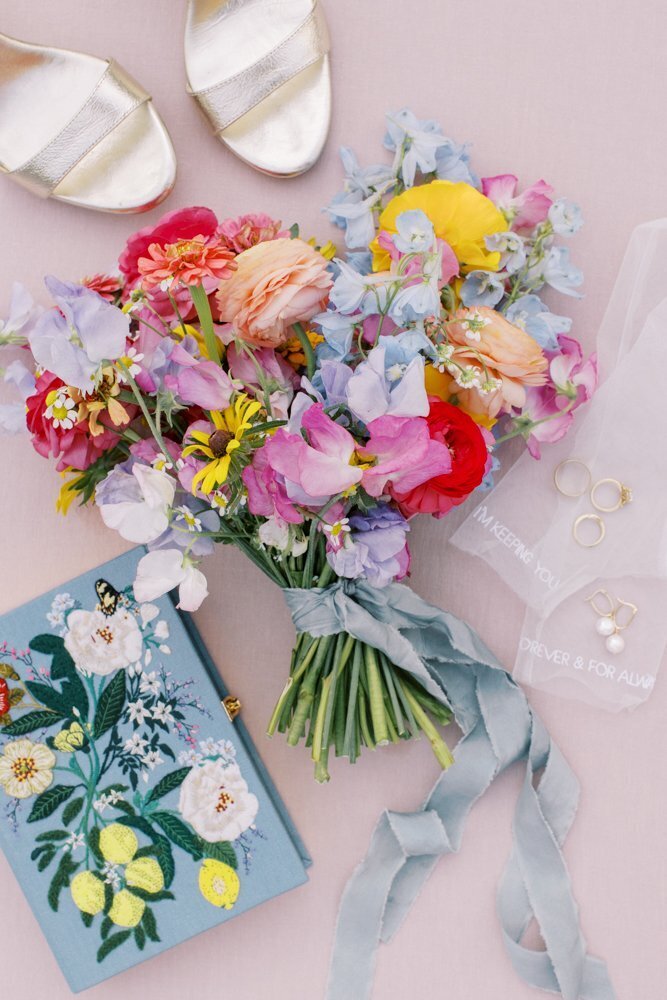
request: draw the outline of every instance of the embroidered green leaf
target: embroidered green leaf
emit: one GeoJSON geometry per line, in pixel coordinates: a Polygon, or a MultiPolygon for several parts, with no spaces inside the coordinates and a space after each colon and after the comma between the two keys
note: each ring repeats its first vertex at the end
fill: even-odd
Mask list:
{"type": "Polygon", "coordinates": [[[156,902],[166,900],[172,900],[176,897],[169,891],[150,892],[135,885],[133,885],[131,889],[131,893],[143,901],[156,902]]]}
{"type": "Polygon", "coordinates": [[[158,933],[156,921],[152,910],[146,906],[141,923],[149,940],[156,942],[160,942],[160,938],[158,933]]]}
{"type": "Polygon", "coordinates": [[[200,838],[200,844],[204,856],[213,859],[220,861],[230,866],[235,870],[238,868],[238,859],[235,851],[232,845],[228,842],[224,841],[213,843],[209,843],[200,838]]]}
{"type": "Polygon", "coordinates": [[[86,913],[80,910],[82,921],[86,927],[91,927],[94,918],[92,914],[86,913]]]}
{"type": "Polygon", "coordinates": [[[74,861],[70,852],[66,852],[62,854],[60,862],[49,887],[47,895],[47,899],[50,906],[54,912],[58,912],[59,899],[62,889],[69,885],[70,879],[79,866],[77,862],[74,861]]]}
{"type": "Polygon", "coordinates": [[[119,932],[108,937],[100,947],[97,953],[97,960],[99,964],[114,950],[124,943],[134,933],[130,930],[119,932]]]}
{"type": "Polygon", "coordinates": [[[56,785],[49,788],[36,798],[30,813],[27,819],[29,823],[42,820],[52,814],[57,808],[71,797],[75,790],[75,786],[56,785]]]}
{"type": "Polygon", "coordinates": [[[112,920],[106,915],[103,919],[100,929],[100,934],[103,941],[108,935],[113,926],[112,920]]]}
{"type": "Polygon", "coordinates": [[[63,811],[62,818],[63,825],[69,825],[81,811],[83,807],[85,799],[83,797],[79,797],[70,801],[63,811]]]}
{"type": "Polygon", "coordinates": [[[120,801],[116,803],[115,802],[113,808],[126,814],[126,815],[133,816],[137,813],[133,806],[129,803],[124,801],[120,801]]]}
{"type": "Polygon", "coordinates": [[[109,785],[104,788],[99,790],[98,794],[101,796],[102,795],[108,794],[113,791],[117,791],[123,793],[127,791],[129,787],[125,784],[119,783],[114,783],[109,785]]]}
{"type": "Polygon", "coordinates": [[[40,842],[61,841],[66,839],[68,835],[67,831],[47,831],[38,835],[35,839],[36,842],[40,842]]]}
{"type": "Polygon", "coordinates": [[[52,656],[52,662],[50,675],[53,681],[62,681],[62,693],[68,704],[78,709],[81,719],[87,719],[89,707],[88,697],[83,683],[72,658],[66,649],[63,637],[47,634],[42,634],[33,638],[29,644],[31,649],[52,656]]]}
{"type": "Polygon", "coordinates": [[[148,821],[141,817],[133,815],[132,815],[118,817],[117,823],[142,831],[149,837],[153,838],[157,835],[148,821]]]}
{"type": "Polygon", "coordinates": [[[89,831],[87,837],[88,846],[99,862],[104,862],[104,858],[100,849],[99,843],[100,837],[100,830],[97,826],[93,826],[89,831]]]}
{"type": "Polygon", "coordinates": [[[200,860],[202,856],[202,851],[199,845],[199,840],[181,820],[167,812],[160,811],[152,814],[152,819],[164,832],[171,842],[188,853],[196,860],[200,860]]]}
{"type": "Polygon", "coordinates": [[[171,885],[175,876],[175,864],[171,847],[169,841],[163,836],[156,834],[155,839],[156,855],[164,876],[165,886],[168,889],[171,885]]]}
{"type": "Polygon", "coordinates": [[[104,894],[105,898],[104,905],[103,909],[105,914],[108,914],[112,906],[113,902],[113,891],[111,885],[107,882],[105,882],[104,887],[104,894]]]}
{"type": "Polygon", "coordinates": [[[144,931],[140,925],[137,925],[134,930],[134,935],[136,944],[140,951],[143,951],[146,941],[146,936],[144,931]]]}
{"type": "Polygon", "coordinates": [[[69,700],[61,693],[54,688],[42,683],[27,681],[26,687],[32,695],[34,699],[52,711],[58,713],[62,718],[71,715],[72,706],[69,700]]]}
{"type": "Polygon", "coordinates": [[[37,866],[38,871],[43,872],[53,860],[57,852],[57,848],[53,845],[49,845],[39,859],[37,866]]]}
{"type": "Polygon", "coordinates": [[[29,645],[32,650],[54,656],[61,654],[66,651],[64,647],[64,638],[48,633],[36,635],[30,642],[29,645]]]}
{"type": "Polygon", "coordinates": [[[17,707],[22,701],[26,692],[21,688],[15,688],[10,690],[9,695],[9,702],[11,707],[17,707]]]}
{"type": "Polygon", "coordinates": [[[20,680],[20,676],[12,666],[8,663],[0,663],[0,677],[17,681],[20,680]]]}
{"type": "Polygon", "coordinates": [[[118,722],[123,710],[126,694],[126,672],[122,670],[117,672],[100,697],[93,725],[93,732],[94,740],[98,739],[118,722]]]}
{"type": "Polygon", "coordinates": [[[51,711],[33,711],[14,721],[3,729],[3,735],[8,736],[23,736],[36,730],[46,728],[61,720],[62,716],[51,711]]]}
{"type": "Polygon", "coordinates": [[[191,767],[185,767],[169,773],[162,778],[155,786],[148,795],[146,799],[146,805],[162,798],[180,786],[191,770],[191,767]]]}

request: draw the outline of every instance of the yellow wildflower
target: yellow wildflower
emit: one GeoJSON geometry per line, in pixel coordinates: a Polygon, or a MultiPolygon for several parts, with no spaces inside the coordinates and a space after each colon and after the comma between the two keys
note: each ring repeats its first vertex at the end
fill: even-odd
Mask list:
{"type": "Polygon", "coordinates": [[[221,411],[211,411],[210,415],[215,429],[211,432],[194,431],[190,433],[190,439],[194,442],[183,450],[183,457],[195,455],[209,460],[197,473],[192,480],[192,493],[200,487],[207,495],[225,483],[228,477],[233,452],[240,447],[243,436],[252,426],[251,419],[261,408],[261,404],[248,398],[246,394],[240,393],[234,404],[221,411]]]}

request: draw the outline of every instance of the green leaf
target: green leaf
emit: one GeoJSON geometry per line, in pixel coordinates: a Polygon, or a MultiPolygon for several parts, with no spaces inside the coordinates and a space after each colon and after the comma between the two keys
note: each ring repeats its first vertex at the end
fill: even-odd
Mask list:
{"type": "Polygon", "coordinates": [[[20,681],[20,676],[13,667],[13,666],[8,663],[0,663],[0,677],[6,679],[10,679],[16,681],[20,681]]]}
{"type": "Polygon", "coordinates": [[[213,843],[209,843],[200,838],[200,844],[204,857],[211,858],[220,861],[230,866],[235,870],[238,868],[238,859],[235,851],[231,843],[224,841],[213,843]]]}
{"type": "Polygon", "coordinates": [[[158,933],[156,921],[152,910],[146,906],[141,923],[149,940],[156,942],[160,942],[160,938],[158,933]]]}
{"type": "Polygon", "coordinates": [[[171,842],[188,853],[196,860],[200,860],[202,856],[202,851],[199,845],[199,840],[181,820],[167,812],[158,811],[152,814],[152,819],[164,832],[171,842]]]}
{"type": "Polygon", "coordinates": [[[118,817],[118,823],[141,831],[153,839],[157,836],[150,823],[145,819],[139,816],[124,816],[118,817]]]}
{"type": "Polygon", "coordinates": [[[294,223],[289,229],[290,237],[293,239],[298,238],[299,234],[299,223],[294,223]]]}
{"type": "Polygon", "coordinates": [[[63,637],[47,634],[42,634],[33,638],[29,644],[31,649],[51,656],[52,660],[50,676],[53,681],[62,681],[62,693],[68,704],[78,709],[82,721],[88,718],[89,702],[85,687],[72,658],[65,648],[63,637]]]}
{"type": "Polygon", "coordinates": [[[93,725],[93,736],[96,741],[117,723],[121,717],[125,702],[126,692],[126,672],[122,670],[117,672],[100,697],[93,725]]]}
{"type": "Polygon", "coordinates": [[[126,784],[118,783],[114,783],[109,785],[104,788],[99,790],[98,794],[100,795],[108,794],[113,791],[117,791],[121,793],[128,791],[128,787],[126,784]]]}
{"type": "Polygon", "coordinates": [[[33,711],[16,720],[3,729],[3,735],[8,736],[23,736],[36,730],[46,728],[61,720],[61,716],[51,711],[33,711]]]}
{"type": "Polygon", "coordinates": [[[82,810],[85,800],[83,797],[79,797],[70,801],[63,811],[62,818],[63,825],[69,825],[82,810]]]}
{"type": "Polygon", "coordinates": [[[38,871],[43,872],[53,860],[57,852],[57,848],[51,844],[44,852],[39,859],[37,866],[38,871]]]}
{"type": "Polygon", "coordinates": [[[64,718],[72,715],[72,705],[64,694],[45,684],[37,682],[28,681],[25,686],[32,695],[34,699],[52,711],[57,713],[64,718]]]}
{"type": "Polygon", "coordinates": [[[146,940],[146,936],[144,931],[140,925],[137,925],[134,930],[134,935],[136,944],[140,951],[143,951],[145,946],[146,940]]]}
{"type": "Polygon", "coordinates": [[[132,930],[126,930],[112,935],[107,938],[98,950],[97,955],[97,960],[100,964],[110,953],[121,945],[132,936],[132,930]]]}
{"type": "Polygon", "coordinates": [[[67,831],[49,831],[39,834],[35,839],[36,842],[40,842],[61,841],[66,839],[68,835],[67,831]]]}
{"type": "Polygon", "coordinates": [[[130,816],[135,815],[136,811],[133,806],[129,803],[124,801],[121,801],[114,803],[113,808],[126,814],[130,816]]]}
{"type": "Polygon", "coordinates": [[[104,897],[105,895],[104,905],[103,909],[105,914],[108,914],[113,904],[113,900],[114,894],[111,885],[105,881],[104,888],[104,897]]]}
{"type": "Polygon", "coordinates": [[[100,835],[100,828],[94,825],[89,831],[87,837],[88,846],[99,862],[105,862],[99,845],[100,835]]]}
{"type": "Polygon", "coordinates": [[[50,633],[44,633],[36,636],[29,642],[29,646],[32,650],[53,656],[66,652],[64,645],[64,638],[50,633]]]}
{"type": "Polygon", "coordinates": [[[54,913],[58,911],[60,893],[62,889],[69,885],[70,879],[79,866],[73,859],[70,852],[66,852],[62,854],[60,862],[51,882],[47,895],[47,899],[50,906],[54,913]]]}
{"type": "Polygon", "coordinates": [[[169,842],[166,837],[156,834],[155,838],[156,856],[163,873],[165,882],[165,888],[169,889],[175,876],[175,864],[171,847],[169,842]]]}
{"type": "Polygon", "coordinates": [[[100,929],[101,937],[103,941],[108,935],[113,926],[112,920],[106,915],[103,919],[100,929]]]}
{"type": "Polygon", "coordinates": [[[82,921],[86,927],[91,927],[94,918],[92,914],[86,913],[80,910],[82,921]]]}
{"type": "Polygon", "coordinates": [[[185,767],[169,773],[160,780],[151,791],[146,799],[146,804],[148,804],[162,798],[180,786],[192,769],[191,767],[185,767]]]}
{"type": "Polygon", "coordinates": [[[57,785],[49,788],[36,798],[30,813],[27,819],[28,823],[39,821],[44,819],[53,813],[59,806],[70,798],[75,790],[74,786],[57,785]]]}
{"type": "Polygon", "coordinates": [[[12,688],[9,693],[9,702],[11,707],[17,707],[22,701],[26,692],[21,688],[12,688]]]}

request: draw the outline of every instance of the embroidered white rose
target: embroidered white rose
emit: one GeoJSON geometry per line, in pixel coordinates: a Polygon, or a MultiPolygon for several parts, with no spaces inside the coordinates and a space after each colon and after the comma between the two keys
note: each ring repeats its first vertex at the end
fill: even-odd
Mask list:
{"type": "Polygon", "coordinates": [[[8,796],[22,799],[42,793],[53,781],[53,768],[56,763],[56,756],[45,744],[26,739],[20,739],[5,745],[0,760],[0,784],[8,796]]]}
{"type": "Polygon", "coordinates": [[[67,631],[64,638],[65,646],[80,672],[87,675],[93,674],[105,676],[137,662],[142,657],[143,643],[141,632],[135,617],[124,609],[120,609],[108,616],[97,610],[93,611],[77,610],[70,612],[67,619],[67,631]]]}
{"type": "Polygon", "coordinates": [[[182,816],[206,842],[234,841],[254,822],[259,806],[257,798],[250,792],[237,764],[225,764],[222,760],[207,760],[204,764],[191,770],[181,786],[179,809],[182,816]]]}

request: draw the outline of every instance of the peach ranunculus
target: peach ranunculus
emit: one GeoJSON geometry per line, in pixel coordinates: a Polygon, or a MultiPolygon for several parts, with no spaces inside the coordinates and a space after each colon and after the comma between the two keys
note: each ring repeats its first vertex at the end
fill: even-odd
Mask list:
{"type": "Polygon", "coordinates": [[[236,259],[237,269],[231,277],[221,283],[217,296],[221,320],[232,324],[233,334],[254,345],[275,348],[291,338],[293,324],[308,321],[325,307],[333,280],[327,270],[327,261],[319,252],[302,240],[285,238],[262,242],[242,252],[236,259]]]}
{"type": "Polygon", "coordinates": [[[524,331],[513,325],[493,309],[481,306],[471,309],[459,309],[446,327],[450,347],[454,349],[446,367],[456,382],[456,394],[467,411],[494,417],[500,412],[523,407],[526,399],[525,386],[541,386],[546,380],[547,359],[535,340],[524,331]]]}

